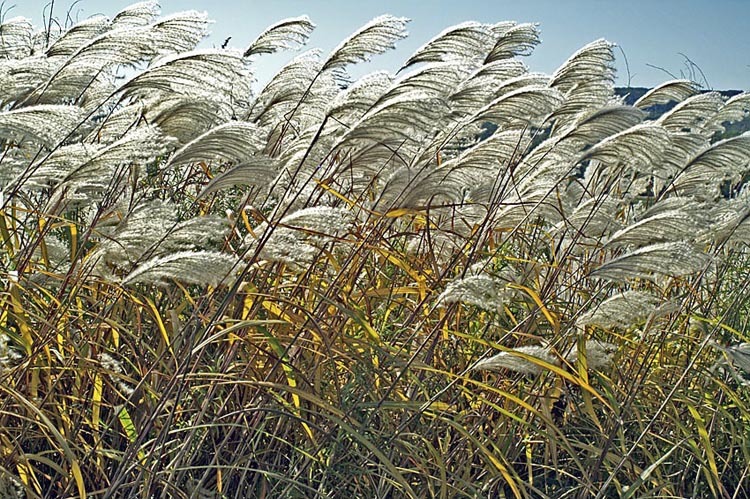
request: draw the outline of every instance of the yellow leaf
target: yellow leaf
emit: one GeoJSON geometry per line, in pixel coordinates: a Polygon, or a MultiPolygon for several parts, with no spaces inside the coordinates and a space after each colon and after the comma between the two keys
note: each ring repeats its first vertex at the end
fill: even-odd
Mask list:
{"type": "Polygon", "coordinates": [[[351,207],[356,206],[356,203],[345,196],[336,190],[331,187],[326,183],[316,179],[315,181],[318,186],[332,195],[343,201],[351,207]]]}
{"type": "Polygon", "coordinates": [[[704,420],[695,407],[688,403],[685,403],[696,424],[702,447],[706,454],[706,460],[708,464],[708,470],[702,469],[707,476],[709,485],[712,491],[712,496],[717,497],[725,496],[727,492],[718,490],[716,488],[723,489],[717,467],[712,444],[704,420]]]}
{"type": "Polygon", "coordinates": [[[12,259],[15,253],[15,249],[13,243],[13,239],[11,236],[6,220],[5,212],[0,210],[0,236],[7,252],[9,257],[12,259]]]}
{"type": "Polygon", "coordinates": [[[34,340],[27,319],[22,302],[19,287],[15,284],[11,284],[10,292],[14,315],[15,320],[21,333],[21,336],[24,341],[24,347],[27,355],[31,355],[33,348],[34,340]]]}
{"type": "MultiPolygon", "coordinates": [[[[150,298],[146,297],[145,300],[147,305],[153,316],[160,334],[173,358],[175,358],[175,356],[167,330],[159,312],[154,302],[150,298]]],[[[142,301],[131,295],[131,299],[136,303],[143,306],[144,304],[142,301]]]]}
{"type": "Polygon", "coordinates": [[[94,388],[92,396],[92,426],[94,430],[98,429],[100,421],[100,412],[102,399],[103,385],[103,380],[100,374],[98,372],[94,378],[94,388]]]}
{"type": "Polygon", "coordinates": [[[389,211],[385,213],[385,216],[389,218],[397,218],[408,214],[415,215],[423,215],[423,211],[410,208],[400,208],[394,209],[389,211]]]}
{"type": "Polygon", "coordinates": [[[509,287],[521,290],[528,294],[539,308],[547,320],[553,327],[554,331],[557,332],[560,330],[560,322],[556,315],[546,307],[537,293],[529,287],[518,284],[509,284],[508,287],[509,287]]]}
{"type": "MultiPolygon", "coordinates": [[[[118,419],[129,442],[132,444],[136,442],[138,436],[138,432],[126,407],[123,406],[118,413],[118,419]]],[[[140,461],[143,462],[146,456],[143,450],[139,450],[137,454],[140,461]]]]}
{"type": "Polygon", "coordinates": [[[426,280],[426,276],[413,269],[405,260],[400,258],[393,252],[381,247],[374,247],[373,250],[380,254],[407,274],[416,282],[419,292],[420,300],[424,300],[426,297],[427,289],[426,280]]]}
{"type": "Polygon", "coordinates": [[[72,263],[75,259],[77,252],[77,228],[74,223],[69,224],[71,249],[70,252],[70,260],[72,263]]]}

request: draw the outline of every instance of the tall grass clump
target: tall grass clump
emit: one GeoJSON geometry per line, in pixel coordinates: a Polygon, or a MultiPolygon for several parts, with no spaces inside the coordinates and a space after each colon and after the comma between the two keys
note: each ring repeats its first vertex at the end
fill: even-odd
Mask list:
{"type": "Polygon", "coordinates": [[[750,396],[746,381],[750,303],[750,134],[721,139],[723,127],[750,112],[749,93],[728,99],[683,80],[665,82],[630,106],[614,94],[613,44],[600,39],[582,47],[550,75],[531,72],[521,60],[540,42],[536,24],[467,22],[447,29],[416,51],[395,75],[381,70],[353,80],[348,68],[390,48],[406,35],[407,20],[386,15],[372,20],[327,54],[315,49],[299,53],[257,92],[253,88],[253,63],[265,54],[302,47],[315,26],[307,17],[288,18],[270,27],[246,47],[200,49],[209,20],[194,10],[161,17],[156,2],[141,2],[109,18],[99,15],[62,29],[37,29],[24,18],[5,19],[0,26],[1,261],[0,326],[0,489],[2,497],[745,497],[750,495],[750,396]],[[655,118],[649,109],[673,102],[671,110],[655,118]]]}

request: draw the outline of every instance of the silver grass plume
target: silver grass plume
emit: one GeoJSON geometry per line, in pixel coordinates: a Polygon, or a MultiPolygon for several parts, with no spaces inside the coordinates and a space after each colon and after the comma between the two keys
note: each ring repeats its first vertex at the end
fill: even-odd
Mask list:
{"type": "Polygon", "coordinates": [[[614,95],[614,83],[602,80],[591,80],[587,82],[582,82],[566,93],[566,99],[564,104],[550,117],[550,121],[554,122],[553,134],[559,129],[566,128],[569,124],[577,119],[581,114],[596,110],[608,105],[617,105],[617,100],[614,95]]]}
{"type": "Polygon", "coordinates": [[[493,30],[494,33],[499,33],[499,37],[485,59],[485,64],[504,59],[508,59],[517,56],[529,56],[540,42],[538,25],[533,23],[523,23],[511,26],[506,29],[503,25],[496,25],[493,30]]]}
{"type": "MultiPolygon", "coordinates": [[[[112,282],[121,282],[121,276],[133,271],[135,265],[140,269],[132,278],[136,281],[135,277],[143,272],[147,275],[160,276],[152,281],[164,282],[169,278],[168,269],[187,263],[193,257],[188,254],[175,260],[163,259],[175,253],[211,252],[210,248],[223,240],[228,230],[228,223],[225,217],[210,215],[178,221],[175,207],[169,203],[156,201],[142,202],[130,211],[123,203],[104,215],[95,228],[94,234],[100,242],[86,260],[95,275],[112,282]]],[[[213,277],[202,278],[190,277],[184,281],[198,284],[215,282],[213,277]]],[[[236,261],[235,257],[224,255],[228,258],[218,258],[220,263],[228,259],[236,261]]],[[[148,281],[152,277],[143,277],[136,280],[148,281]]],[[[181,277],[178,273],[171,276],[180,281],[181,277]]],[[[224,268],[221,264],[217,273],[224,268]]]]}
{"type": "Polygon", "coordinates": [[[237,262],[236,257],[215,251],[182,251],[151,259],[141,264],[121,280],[123,285],[132,285],[140,283],[166,285],[175,280],[191,284],[216,286],[231,279],[232,270],[237,262]]]}
{"type": "Polygon", "coordinates": [[[625,131],[641,123],[645,117],[645,113],[631,106],[617,105],[610,105],[578,113],[568,127],[556,129],[551,135],[561,138],[559,140],[575,141],[581,148],[595,144],[609,137],[625,131]]]}
{"type": "Polygon", "coordinates": [[[693,157],[686,166],[686,172],[691,168],[699,165],[715,169],[722,169],[735,170],[743,168],[750,160],[750,132],[746,132],[741,135],[722,140],[711,145],[709,148],[693,157]]]}
{"type": "Polygon", "coordinates": [[[152,44],[151,50],[155,51],[157,55],[182,52],[194,50],[200,41],[208,35],[208,24],[210,24],[207,13],[192,10],[177,13],[163,17],[144,27],[146,37],[152,44]]]}
{"type": "Polygon", "coordinates": [[[424,167],[402,167],[393,172],[380,190],[380,194],[374,207],[375,209],[388,211],[396,208],[415,207],[427,205],[439,200],[447,202],[457,202],[461,199],[464,187],[468,178],[462,175],[463,170],[446,168],[432,169],[424,167]]]}
{"type": "MultiPolygon", "coordinates": [[[[116,83],[113,73],[103,71],[101,67],[89,64],[77,65],[74,72],[67,65],[58,71],[56,63],[54,71],[49,71],[46,78],[22,99],[19,93],[17,101],[26,104],[30,103],[39,104],[53,104],[74,102],[85,110],[90,111],[97,107],[113,94],[116,87],[116,83]]],[[[36,80],[36,75],[30,75],[28,71],[14,71],[16,77],[30,76],[36,80]]],[[[42,63],[39,67],[44,68],[46,64],[42,63]]]]}
{"type": "MultiPolygon", "coordinates": [[[[614,356],[618,348],[615,344],[597,340],[586,340],[583,346],[583,351],[588,369],[599,370],[603,369],[611,365],[614,356]]],[[[578,362],[580,353],[578,345],[573,345],[565,354],[563,357],[566,362],[574,367],[578,362]]]]}
{"type": "Polygon", "coordinates": [[[629,290],[610,297],[598,304],[592,306],[577,319],[576,323],[580,326],[595,325],[607,329],[615,328],[628,329],[641,323],[653,314],[658,314],[662,300],[658,297],[648,292],[633,290],[629,290]]]}
{"type": "Polygon", "coordinates": [[[149,0],[133,4],[123,9],[114,16],[111,23],[113,28],[135,27],[139,27],[147,25],[153,22],[158,16],[160,12],[158,2],[149,0]]]}
{"type": "Polygon", "coordinates": [[[666,212],[678,211],[687,214],[701,225],[705,225],[710,223],[710,205],[697,199],[692,197],[671,196],[662,199],[651,206],[640,214],[641,220],[666,212]]]}
{"type": "MultiPolygon", "coordinates": [[[[156,157],[164,155],[174,146],[175,142],[173,138],[163,135],[155,126],[142,126],[132,130],[119,140],[107,145],[78,165],[63,178],[63,183],[66,188],[80,189],[105,189],[110,185],[114,172],[119,166],[133,164],[137,168],[152,162],[156,157]]],[[[135,173],[141,173],[136,168],[135,173]]]]}
{"type": "Polygon", "coordinates": [[[614,92],[614,63],[613,44],[603,39],[599,39],[584,46],[575,53],[555,71],[551,79],[550,86],[559,90],[565,95],[565,102],[552,116],[555,130],[564,128],[577,118],[578,114],[597,110],[604,106],[613,104],[614,92]]]}
{"type": "Polygon", "coordinates": [[[654,244],[639,248],[607,261],[591,272],[590,276],[621,282],[640,277],[653,280],[657,276],[665,276],[680,277],[695,273],[706,267],[710,260],[709,256],[699,251],[692,245],[686,242],[679,241],[654,244]]]}
{"type": "Polygon", "coordinates": [[[557,356],[553,354],[549,347],[539,346],[523,346],[501,352],[491,357],[478,362],[473,366],[473,370],[501,371],[505,369],[522,374],[529,375],[537,375],[543,372],[544,366],[540,362],[553,365],[559,365],[559,360],[557,356]]]}
{"type": "Polygon", "coordinates": [[[586,170],[589,174],[622,165],[627,165],[639,171],[649,171],[654,164],[658,164],[665,149],[669,144],[670,139],[667,131],[662,127],[648,123],[644,123],[632,127],[624,131],[608,137],[593,145],[582,154],[581,160],[595,160],[603,164],[601,168],[590,167],[586,170]]]}
{"type": "Polygon", "coordinates": [[[673,186],[682,194],[694,195],[706,199],[717,198],[720,194],[720,187],[723,182],[728,181],[735,183],[740,181],[747,170],[750,163],[750,131],[739,136],[722,140],[713,144],[690,159],[673,181],[673,186]]]}
{"type": "Polygon", "coordinates": [[[718,92],[710,92],[696,95],[695,95],[679,103],[673,108],[662,115],[656,122],[671,132],[683,132],[688,131],[705,134],[709,137],[719,130],[715,126],[707,127],[715,115],[717,115],[723,104],[721,96],[718,92]]]}
{"type": "MultiPolygon", "coordinates": [[[[291,175],[298,170],[310,174],[315,170],[321,168],[329,155],[333,144],[333,137],[326,134],[318,135],[319,125],[312,125],[302,131],[297,135],[284,142],[285,147],[277,154],[276,158],[281,166],[278,170],[288,176],[286,180],[293,181],[298,180],[291,175]]],[[[275,138],[272,134],[269,141],[275,138]]]]}
{"type": "Polygon", "coordinates": [[[65,56],[70,56],[79,48],[90,41],[92,39],[110,29],[111,24],[108,18],[100,15],[91,17],[82,21],[70,28],[59,38],[52,44],[46,52],[46,57],[65,56]]]}
{"type": "Polygon", "coordinates": [[[4,108],[10,103],[26,101],[35,90],[51,77],[57,67],[56,63],[43,56],[32,56],[16,59],[0,60],[0,103],[4,108]]]}
{"type": "Polygon", "coordinates": [[[18,477],[11,473],[3,471],[0,475],[0,497],[11,499],[22,499],[27,496],[24,484],[18,477]]]}
{"type": "Polygon", "coordinates": [[[338,166],[337,173],[344,174],[359,182],[363,187],[371,185],[373,181],[387,177],[399,168],[409,166],[412,152],[417,152],[415,145],[405,142],[398,137],[392,137],[379,142],[375,141],[354,141],[355,150],[350,150],[349,160],[338,166]]]}
{"type": "Polygon", "coordinates": [[[338,93],[326,111],[326,115],[335,117],[338,122],[342,121],[348,126],[358,119],[372,107],[393,84],[393,76],[386,71],[378,71],[363,76],[356,81],[346,89],[338,93]]]}
{"type": "Polygon", "coordinates": [[[542,86],[532,85],[502,95],[477,111],[469,120],[473,122],[484,121],[490,121],[503,127],[516,123],[520,126],[538,126],[550,114],[565,101],[561,93],[554,89],[542,86]]]}
{"type": "Polygon", "coordinates": [[[465,246],[466,240],[456,233],[456,231],[433,229],[428,233],[417,234],[408,241],[406,251],[412,255],[429,255],[433,257],[442,265],[449,263],[453,256],[465,246]]]}
{"type": "Polygon", "coordinates": [[[745,92],[736,95],[727,100],[716,115],[709,123],[707,127],[710,129],[718,128],[723,129],[723,123],[732,123],[740,121],[750,115],[750,93],[745,92]]]}
{"type": "Polygon", "coordinates": [[[453,303],[463,303],[476,306],[484,310],[495,312],[501,310],[506,300],[511,296],[511,292],[505,289],[502,283],[489,276],[484,274],[472,275],[456,279],[448,283],[445,290],[441,293],[437,299],[437,303],[443,305],[449,305],[453,303]]]}
{"type": "Polygon", "coordinates": [[[39,105],[25,107],[15,110],[0,112],[0,137],[17,142],[24,139],[31,140],[50,149],[56,146],[74,130],[83,120],[83,112],[78,106],[62,105],[39,105]]]}
{"type": "Polygon", "coordinates": [[[148,254],[157,255],[182,250],[210,249],[218,244],[222,244],[229,230],[229,222],[226,217],[218,215],[203,215],[184,220],[170,226],[166,231],[159,234],[160,238],[146,250],[148,254]]]}
{"type": "Polygon", "coordinates": [[[354,147],[356,142],[377,142],[389,138],[397,137],[407,142],[421,142],[449,110],[445,102],[440,99],[428,96],[422,92],[413,91],[393,98],[373,108],[351,127],[349,131],[341,137],[338,147],[354,147]]]}
{"type": "Polygon", "coordinates": [[[477,66],[481,65],[488,53],[488,47],[494,44],[497,37],[492,31],[492,25],[470,21],[447,28],[421,47],[404,63],[401,70],[418,63],[435,62],[462,61],[477,66]]]}
{"type": "MultiPolygon", "coordinates": [[[[261,262],[276,262],[286,264],[291,270],[301,272],[310,265],[321,251],[321,249],[312,244],[307,243],[302,236],[291,229],[279,228],[274,230],[261,249],[259,255],[261,262]]],[[[248,250],[245,254],[252,255],[257,249],[257,240],[248,236],[245,240],[248,250]]],[[[262,225],[253,230],[261,237],[268,228],[267,225],[262,225]]]]}
{"type": "Polygon", "coordinates": [[[118,83],[114,74],[104,71],[97,72],[92,75],[82,71],[79,75],[67,71],[64,76],[56,78],[49,86],[45,87],[43,92],[38,90],[29,96],[29,100],[40,104],[47,103],[74,102],[89,114],[101,108],[116,91],[118,83]]]}
{"type": "Polygon", "coordinates": [[[247,161],[263,148],[265,144],[259,129],[255,124],[241,121],[231,121],[211,129],[195,138],[174,153],[168,161],[167,166],[174,166],[205,161],[219,160],[240,163],[247,161]]]}
{"type": "MultiPolygon", "coordinates": [[[[493,215],[492,220],[493,226],[497,229],[513,230],[525,225],[535,225],[540,222],[553,225],[561,222],[562,216],[559,205],[553,195],[558,181],[553,177],[541,177],[525,184],[502,199],[501,204],[502,208],[498,209],[493,215]]],[[[472,192],[472,198],[479,197],[476,193],[472,192]]]]}
{"type": "Polygon", "coordinates": [[[37,161],[30,169],[29,173],[24,176],[24,188],[32,190],[55,186],[64,181],[69,174],[89,161],[103,148],[99,145],[78,142],[62,146],[51,152],[48,156],[37,161]]]}
{"type": "Polygon", "coordinates": [[[559,67],[552,76],[550,86],[566,93],[572,91],[579,85],[584,84],[592,80],[614,81],[614,63],[613,44],[603,39],[599,39],[581,48],[559,67]]]}
{"type": "Polygon", "coordinates": [[[514,182],[519,185],[515,188],[519,189],[531,187],[541,187],[541,185],[534,186],[533,182],[539,182],[542,178],[547,187],[551,187],[570,175],[573,167],[579,159],[577,144],[551,138],[544,141],[523,156],[522,160],[518,164],[513,173],[514,182]]]}
{"type": "Polygon", "coordinates": [[[414,91],[421,92],[432,97],[443,98],[447,97],[469,73],[468,67],[453,63],[430,63],[402,76],[395,81],[390,89],[379,98],[375,105],[414,91]]]}
{"type": "Polygon", "coordinates": [[[132,78],[120,88],[124,96],[139,95],[146,95],[150,92],[157,91],[189,97],[212,97],[216,99],[242,99],[251,94],[251,75],[246,61],[238,51],[219,49],[200,49],[161,58],[145,71],[132,78]]]}
{"type": "Polygon", "coordinates": [[[10,338],[7,333],[3,332],[0,335],[0,375],[4,375],[6,371],[10,369],[14,365],[22,358],[20,354],[10,347],[9,342],[10,338]]]}
{"type": "MultiPolygon", "coordinates": [[[[134,102],[121,105],[114,109],[106,118],[99,121],[93,129],[88,130],[88,134],[83,140],[83,142],[92,144],[99,143],[110,143],[116,141],[124,135],[142,119],[146,108],[146,104],[142,102],[134,102]]],[[[149,117],[149,122],[154,122],[149,117]]]]}
{"type": "Polygon", "coordinates": [[[683,170],[690,160],[703,151],[707,150],[711,146],[707,137],[695,133],[685,132],[672,132],[669,136],[669,144],[665,149],[660,162],[652,164],[650,173],[654,176],[654,188],[655,192],[661,192],[666,183],[677,176],[683,170]]]}
{"type": "Polygon", "coordinates": [[[265,156],[259,154],[243,162],[224,172],[215,175],[204,188],[197,198],[202,198],[220,190],[234,187],[242,185],[250,185],[263,188],[264,192],[273,185],[279,170],[278,160],[265,156]]]}
{"type": "Polygon", "coordinates": [[[58,85],[57,80],[75,81],[85,75],[95,78],[100,73],[119,66],[131,67],[137,64],[150,61],[158,56],[192,50],[207,33],[206,29],[208,22],[206,14],[193,11],[188,11],[163,18],[149,25],[135,26],[128,24],[112,29],[107,30],[77,48],[35,93],[37,99],[58,85]]]}
{"type": "MultiPolygon", "coordinates": [[[[542,373],[545,369],[544,363],[558,367],[562,367],[563,361],[573,365],[578,361],[578,349],[574,345],[564,356],[556,355],[549,346],[525,346],[511,349],[502,352],[494,356],[480,361],[473,366],[474,370],[500,371],[505,369],[527,375],[537,375],[542,373]]],[[[611,364],[613,355],[616,350],[615,345],[595,340],[587,340],[585,343],[586,363],[589,369],[602,369],[611,364]]]]}
{"type": "Polygon", "coordinates": [[[492,90],[489,100],[491,100],[514,91],[528,87],[549,87],[550,77],[542,73],[531,72],[523,74],[516,77],[510,78],[496,84],[492,90]]]}
{"type": "MultiPolygon", "coordinates": [[[[321,191],[313,179],[330,173],[334,167],[329,161],[332,149],[334,145],[333,138],[325,134],[318,136],[319,127],[314,125],[302,131],[297,137],[285,137],[289,140],[283,141],[284,146],[278,154],[274,154],[273,162],[261,162],[256,164],[255,159],[247,164],[251,169],[266,163],[270,166],[269,174],[273,171],[277,172],[277,177],[270,185],[274,189],[269,193],[273,202],[280,203],[277,208],[284,212],[295,211],[309,206],[308,200],[314,195],[317,199],[317,204],[328,205],[322,200],[329,196],[321,191]]],[[[273,135],[271,140],[277,140],[273,135]]]]}
{"type": "Polygon", "coordinates": [[[640,97],[632,106],[642,109],[657,105],[663,105],[672,102],[679,103],[695,95],[698,91],[697,85],[693,81],[680,79],[665,82],[653,88],[640,97]]]}
{"type": "Polygon", "coordinates": [[[444,163],[441,168],[447,171],[458,170],[463,177],[468,179],[467,185],[475,185],[489,181],[494,182],[501,171],[520,161],[530,145],[531,141],[530,135],[518,130],[508,130],[510,131],[497,132],[488,138],[465,150],[456,157],[444,163]]]}
{"type": "MultiPolygon", "coordinates": [[[[436,137],[436,143],[446,154],[453,148],[460,150],[478,141],[479,137],[485,134],[486,122],[474,120],[474,114],[489,102],[496,100],[515,91],[536,87],[548,87],[549,77],[540,73],[528,73],[515,77],[506,79],[492,84],[482,92],[478,93],[463,94],[460,101],[449,100],[452,112],[443,126],[443,132],[436,137]]],[[[499,128],[521,128],[517,122],[511,122],[499,128]]],[[[532,130],[526,130],[531,134],[532,130]]]]}
{"type": "Polygon", "coordinates": [[[575,162],[578,158],[578,153],[584,146],[573,141],[560,140],[558,137],[550,137],[524,153],[514,173],[515,178],[522,180],[539,166],[545,163],[557,163],[561,168],[572,167],[575,162]]]}
{"type": "Polygon", "coordinates": [[[527,66],[517,59],[503,59],[485,65],[476,70],[457,86],[449,98],[453,109],[464,114],[472,114],[480,107],[497,95],[494,93],[494,89],[505,81],[522,76],[528,72],[527,66]]]}
{"type": "Polygon", "coordinates": [[[243,54],[244,57],[260,54],[270,54],[282,50],[296,49],[306,44],[309,37],[315,26],[307,16],[299,16],[301,17],[288,18],[278,22],[268,27],[250,44],[243,54]]]}
{"type": "Polygon", "coordinates": [[[699,222],[689,214],[680,210],[668,210],[655,214],[631,224],[616,232],[604,244],[605,248],[628,246],[642,246],[659,242],[682,241],[694,240],[699,237],[703,228],[699,222]]]}
{"type": "Polygon", "coordinates": [[[563,221],[559,222],[557,227],[559,231],[572,231],[572,236],[580,243],[584,243],[586,239],[593,239],[598,247],[601,238],[618,230],[623,226],[617,217],[618,211],[622,210],[623,201],[613,196],[605,195],[597,198],[589,198],[577,205],[569,215],[565,217],[563,221]]]}
{"type": "Polygon", "coordinates": [[[354,220],[353,212],[347,209],[321,206],[305,208],[297,211],[281,219],[279,226],[308,232],[310,236],[321,236],[327,238],[334,238],[341,237],[351,230],[354,220]]]}
{"type": "Polygon", "coordinates": [[[369,61],[371,55],[379,54],[395,47],[395,42],[406,37],[407,33],[405,29],[408,19],[384,15],[373,19],[340,43],[331,53],[323,64],[322,70],[342,69],[351,64],[369,61]]]}
{"type": "Polygon", "coordinates": [[[704,242],[729,245],[730,247],[750,243],[750,190],[746,183],[735,198],[727,199],[719,199],[718,202],[705,203],[704,210],[705,224],[711,228],[703,232],[699,241],[704,242]]]}
{"type": "MultiPolygon", "coordinates": [[[[281,119],[276,122],[262,121],[258,123],[266,123],[268,127],[276,125],[269,138],[269,144],[276,144],[275,132],[281,134],[282,141],[276,148],[280,150],[284,148],[283,140],[293,139],[299,135],[299,131],[311,128],[319,129],[324,122],[328,125],[326,111],[329,105],[340,92],[340,85],[337,81],[335,72],[328,71],[317,75],[312,86],[306,88],[301,97],[301,104],[297,105],[300,101],[290,103],[290,111],[280,115],[278,110],[274,109],[274,114],[281,119]]],[[[335,120],[323,135],[327,135],[329,130],[335,129],[335,120]]],[[[283,106],[279,106],[283,111],[283,106]]]]}
{"type": "Polygon", "coordinates": [[[30,55],[33,45],[33,25],[29,19],[22,17],[14,17],[0,24],[0,56],[4,59],[12,59],[24,57],[30,55]]]}
{"type": "Polygon", "coordinates": [[[288,121],[290,115],[299,105],[305,95],[314,89],[314,84],[319,77],[322,65],[320,61],[321,52],[317,49],[312,49],[297,56],[277,72],[258,94],[247,113],[246,119],[257,123],[261,126],[274,126],[281,122],[288,121]]]}
{"type": "Polygon", "coordinates": [[[124,396],[129,396],[133,394],[134,388],[131,386],[124,380],[125,374],[122,363],[107,352],[102,352],[97,356],[100,363],[103,368],[109,371],[108,375],[110,379],[118,388],[124,396]]]}
{"type": "MultiPolygon", "coordinates": [[[[54,234],[48,234],[44,239],[44,252],[41,245],[34,250],[34,255],[36,259],[48,269],[52,269],[53,271],[58,273],[67,272],[70,268],[71,252],[69,243],[62,240],[54,234]]],[[[33,275],[37,282],[43,282],[53,284],[45,280],[46,276],[40,271],[33,275]]]]}
{"type": "Polygon", "coordinates": [[[84,68],[103,70],[119,65],[130,66],[150,60],[161,55],[174,54],[191,50],[207,35],[207,14],[194,11],[187,11],[162,18],[151,24],[135,27],[128,25],[108,30],[76,49],[64,64],[47,83],[48,86],[57,78],[65,77],[66,74],[79,72],[84,68]]]}
{"type": "MultiPolygon", "coordinates": [[[[171,252],[192,250],[209,248],[212,242],[221,241],[227,232],[228,226],[225,218],[218,216],[201,216],[178,222],[175,207],[163,202],[153,201],[141,203],[128,213],[114,226],[109,226],[102,222],[96,228],[95,234],[101,238],[93,260],[101,259],[98,265],[119,268],[126,267],[146,256],[163,256],[171,252]]],[[[117,216],[116,211],[112,216],[117,216]]]]}
{"type": "Polygon", "coordinates": [[[251,255],[259,240],[266,240],[260,251],[260,258],[268,261],[286,263],[292,269],[301,270],[311,263],[324,246],[333,241],[342,238],[352,230],[355,218],[353,212],[342,208],[321,206],[301,209],[281,219],[276,227],[270,227],[266,222],[255,228],[254,233],[246,237],[245,241],[250,250],[251,255]]]}
{"type": "MultiPolygon", "coordinates": [[[[156,99],[148,99],[140,102],[144,105],[142,110],[138,111],[138,119],[143,115],[151,122],[157,125],[168,135],[174,137],[184,144],[222,123],[229,121],[236,114],[230,99],[217,100],[215,96],[195,97],[187,99],[183,96],[169,96],[161,93],[156,99]]],[[[110,125],[108,120],[103,127],[104,131],[116,134],[110,125]]]]}
{"type": "MultiPolygon", "coordinates": [[[[504,189],[505,198],[499,200],[502,206],[498,212],[498,217],[510,216],[514,213],[522,217],[516,221],[532,221],[537,217],[545,218],[552,223],[558,222],[563,215],[562,206],[555,194],[569,176],[572,168],[573,162],[562,147],[549,153],[542,161],[527,164],[525,160],[514,169],[508,170],[509,179],[513,184],[512,189],[504,189]]],[[[483,199],[472,193],[471,199],[483,199]]],[[[497,184],[494,180],[491,185],[497,184]]],[[[506,219],[504,223],[510,221],[506,219]]]]}

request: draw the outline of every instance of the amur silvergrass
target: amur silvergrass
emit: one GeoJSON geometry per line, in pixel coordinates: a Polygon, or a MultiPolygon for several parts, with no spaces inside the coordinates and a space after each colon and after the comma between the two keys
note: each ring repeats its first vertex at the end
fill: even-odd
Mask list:
{"type": "Polygon", "coordinates": [[[109,17],[99,16],[70,25],[51,23],[41,31],[22,17],[0,21],[0,278],[0,486],[36,497],[84,497],[96,490],[109,497],[265,496],[270,497],[515,497],[610,496],[615,482],[624,495],[747,497],[748,406],[744,394],[713,373],[695,351],[708,334],[686,326],[693,318],[724,323],[734,346],[718,346],[739,369],[750,372],[750,347],[740,333],[748,319],[750,132],[734,134],[729,128],[750,116],[750,93],[725,97],[684,79],[668,81],[637,98],[615,88],[614,44],[602,39],[588,43],[550,75],[530,71],[523,60],[541,40],[537,24],[466,22],[444,30],[410,56],[396,74],[382,70],[354,79],[348,67],[391,49],[406,36],[407,19],[389,15],[376,17],[328,53],[314,48],[294,57],[258,91],[254,86],[255,63],[267,54],[303,48],[315,26],[307,15],[281,20],[242,47],[196,48],[208,31],[208,14],[192,11],[162,17],[156,2],[146,0],[109,17]],[[571,425],[550,417],[543,398],[559,379],[586,388],[571,425]]]}
{"type": "MultiPolygon", "coordinates": [[[[565,363],[574,367],[579,357],[578,347],[574,345],[566,351],[563,355],[555,354],[553,349],[549,346],[529,346],[513,348],[477,362],[473,367],[474,370],[499,371],[505,370],[524,374],[537,375],[545,370],[545,364],[560,367],[565,363]]],[[[613,344],[596,340],[586,340],[584,349],[587,368],[594,370],[606,369],[611,363],[617,347],[613,344]]]]}

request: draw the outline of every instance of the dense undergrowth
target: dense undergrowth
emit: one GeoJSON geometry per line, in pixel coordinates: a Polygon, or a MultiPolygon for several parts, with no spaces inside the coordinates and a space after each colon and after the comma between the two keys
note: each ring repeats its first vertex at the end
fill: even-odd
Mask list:
{"type": "Polygon", "coordinates": [[[539,42],[536,25],[464,23],[446,30],[416,52],[397,75],[377,71],[352,82],[346,68],[388,49],[405,34],[406,20],[388,16],[375,18],[327,55],[315,50],[300,53],[257,93],[252,88],[253,61],[267,53],[301,47],[314,27],[306,17],[287,19],[268,29],[247,48],[196,49],[208,26],[206,15],[190,11],[161,18],[155,3],[145,1],[110,18],[95,17],[63,29],[36,30],[25,18],[6,19],[0,26],[0,176],[2,180],[0,334],[0,497],[745,497],[750,495],[750,400],[740,363],[748,316],[750,134],[720,140],[723,124],[744,119],[750,108],[748,93],[727,100],[688,81],[668,81],[629,106],[614,95],[613,45],[600,39],[584,47],[550,76],[531,72],[519,59],[539,42]],[[679,102],[657,119],[647,118],[649,107],[679,102]]]}

